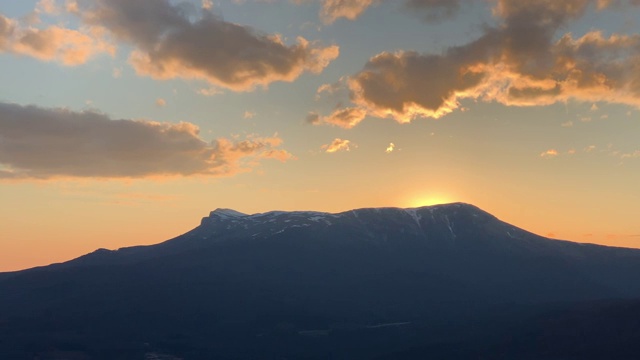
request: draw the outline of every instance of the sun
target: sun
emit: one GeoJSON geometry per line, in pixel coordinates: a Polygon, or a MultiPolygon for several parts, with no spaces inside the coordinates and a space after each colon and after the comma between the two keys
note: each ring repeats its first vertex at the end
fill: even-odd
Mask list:
{"type": "Polygon", "coordinates": [[[450,196],[442,194],[429,194],[427,195],[419,196],[411,198],[409,202],[409,207],[419,207],[436,205],[449,203],[454,202],[450,196]]]}

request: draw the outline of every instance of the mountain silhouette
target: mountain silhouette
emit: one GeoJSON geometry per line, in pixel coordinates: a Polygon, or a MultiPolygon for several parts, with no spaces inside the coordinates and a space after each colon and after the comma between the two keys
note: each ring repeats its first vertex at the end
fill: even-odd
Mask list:
{"type": "Polygon", "coordinates": [[[496,338],[486,339],[500,344],[501,329],[521,328],[523,323],[560,311],[564,314],[576,304],[592,307],[603,302],[640,300],[640,250],[600,246],[548,239],[510,225],[472,205],[459,203],[410,209],[390,208],[360,209],[334,214],[318,212],[271,212],[249,215],[228,209],[213,210],[194,230],[160,244],[110,250],[102,249],[64,263],[0,275],[0,340],[0,356],[81,357],[92,359],[137,358],[160,351],[187,359],[314,358],[371,358],[385,354],[399,358],[425,355],[455,358],[455,354],[441,349],[450,343],[461,349],[471,348],[466,339],[486,337],[490,327],[496,338]]]}

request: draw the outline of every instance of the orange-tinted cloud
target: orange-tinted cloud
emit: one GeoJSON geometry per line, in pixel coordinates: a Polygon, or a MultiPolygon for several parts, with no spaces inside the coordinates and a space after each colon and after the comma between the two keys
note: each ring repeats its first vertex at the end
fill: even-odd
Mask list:
{"type": "Polygon", "coordinates": [[[354,20],[372,4],[374,0],[323,0],[321,12],[321,17],[324,22],[329,24],[340,18],[345,18],[350,20],[354,20]]]}
{"type": "Polygon", "coordinates": [[[219,95],[224,93],[224,91],[214,86],[212,86],[208,88],[202,88],[196,91],[197,94],[204,96],[214,96],[219,95]]]}
{"type": "Polygon", "coordinates": [[[41,0],[37,3],[36,7],[36,11],[39,12],[47,14],[57,14],[59,11],[59,9],[55,1],[56,0],[41,0]]]}
{"type": "Polygon", "coordinates": [[[291,154],[280,148],[282,140],[276,136],[268,137],[250,136],[243,140],[221,138],[208,143],[200,138],[198,126],[184,122],[177,124],[156,122],[145,120],[113,120],[105,115],[93,112],[75,112],[63,109],[47,109],[39,107],[0,103],[0,178],[34,179],[45,179],[61,177],[122,178],[139,178],[156,176],[199,175],[226,176],[249,170],[258,164],[260,159],[277,159],[283,161],[292,158],[291,154]]]}
{"type": "Polygon", "coordinates": [[[601,9],[614,4],[618,6],[639,5],[640,1],[623,1],[569,0],[564,1],[546,0],[497,0],[493,11],[499,22],[496,27],[486,29],[480,37],[465,45],[452,47],[440,54],[421,54],[409,51],[384,52],[372,57],[360,72],[350,77],[347,82],[354,104],[372,116],[393,118],[399,122],[408,122],[418,117],[438,118],[458,109],[460,99],[470,98],[516,106],[538,106],[573,100],[588,102],[606,102],[626,104],[640,107],[640,34],[625,35],[617,34],[606,36],[596,30],[579,37],[558,33],[570,21],[582,17],[589,6],[596,5],[601,9]]]}
{"type": "Polygon", "coordinates": [[[307,122],[316,125],[327,124],[349,129],[354,127],[362,121],[368,113],[363,109],[355,107],[338,109],[328,116],[324,117],[320,116],[316,113],[312,113],[307,116],[307,122]]]}
{"type": "Polygon", "coordinates": [[[13,32],[15,27],[14,22],[10,19],[0,14],[0,51],[6,51],[8,43],[13,32]]]}
{"type": "Polygon", "coordinates": [[[559,155],[558,151],[554,149],[550,149],[541,153],[540,156],[544,158],[548,158],[555,157],[559,155]]]}
{"type": "MultiPolygon", "coordinates": [[[[84,28],[80,30],[70,29],[54,25],[43,29],[25,25],[16,20],[9,19],[0,14],[0,51],[29,56],[45,61],[56,61],[66,65],[71,66],[83,64],[99,54],[105,53],[113,56],[115,52],[115,47],[105,39],[104,34],[100,28],[84,28]]],[[[48,8],[52,4],[44,3],[45,9],[53,10],[48,8]]]]}
{"type": "Polygon", "coordinates": [[[65,9],[67,12],[76,14],[79,12],[79,8],[78,4],[76,0],[66,0],[65,3],[65,9]]]}
{"type": "MultiPolygon", "coordinates": [[[[320,16],[324,23],[330,24],[340,18],[351,20],[357,19],[367,8],[380,2],[380,0],[321,0],[322,6],[320,16]]],[[[439,20],[450,17],[457,12],[460,7],[461,0],[405,0],[403,4],[412,11],[424,14],[426,21],[439,20]]],[[[302,0],[293,0],[297,3],[302,3],[302,0]]]]}
{"type": "Polygon", "coordinates": [[[249,91],[258,86],[265,86],[276,81],[293,81],[305,71],[319,73],[340,54],[337,46],[319,46],[299,37],[294,45],[286,45],[279,36],[262,34],[251,28],[224,21],[206,9],[202,9],[199,18],[193,21],[181,6],[172,4],[167,0],[97,0],[95,7],[87,9],[84,21],[90,25],[106,28],[119,40],[133,44],[135,48],[129,60],[138,74],[159,79],[171,79],[176,78],[205,80],[214,85],[238,91],[249,91]]]}
{"type": "Polygon", "coordinates": [[[380,117],[392,117],[401,122],[409,122],[415,117],[432,117],[437,118],[450,112],[458,106],[456,100],[481,83],[484,76],[483,71],[477,71],[470,67],[469,59],[454,55],[422,55],[415,52],[405,52],[389,53],[385,52],[377,55],[370,60],[362,71],[349,79],[349,86],[352,92],[353,101],[362,108],[368,110],[372,115],[380,117]]]}
{"type": "Polygon", "coordinates": [[[636,150],[636,151],[621,154],[620,157],[624,159],[636,158],[640,158],[640,150],[636,150]]]}
{"type": "Polygon", "coordinates": [[[390,143],[388,147],[386,149],[386,153],[392,153],[395,149],[395,145],[392,141],[392,143],[390,143]]]}
{"type": "Polygon", "coordinates": [[[336,138],[330,144],[324,145],[321,148],[326,151],[325,152],[329,153],[333,153],[341,151],[351,151],[351,147],[355,146],[348,140],[344,139],[336,138]]]}

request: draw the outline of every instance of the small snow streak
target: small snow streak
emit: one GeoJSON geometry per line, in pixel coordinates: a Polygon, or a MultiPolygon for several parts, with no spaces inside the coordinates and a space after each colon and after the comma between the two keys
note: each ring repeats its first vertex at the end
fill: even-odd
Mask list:
{"type": "Polygon", "coordinates": [[[422,229],[421,222],[420,224],[421,216],[421,215],[417,213],[417,209],[404,209],[405,213],[406,213],[413,218],[418,226],[422,229]]]}
{"type": "Polygon", "coordinates": [[[454,240],[456,237],[456,236],[452,228],[452,225],[449,219],[448,215],[445,215],[446,222],[449,230],[454,240]]]}

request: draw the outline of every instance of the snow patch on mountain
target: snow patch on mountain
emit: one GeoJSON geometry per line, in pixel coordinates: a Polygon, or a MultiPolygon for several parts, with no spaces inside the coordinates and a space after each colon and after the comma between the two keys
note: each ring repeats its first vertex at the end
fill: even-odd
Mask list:
{"type": "Polygon", "coordinates": [[[210,217],[216,217],[224,219],[228,219],[244,217],[248,216],[248,215],[237,211],[232,209],[220,208],[218,208],[210,213],[210,217]]]}

